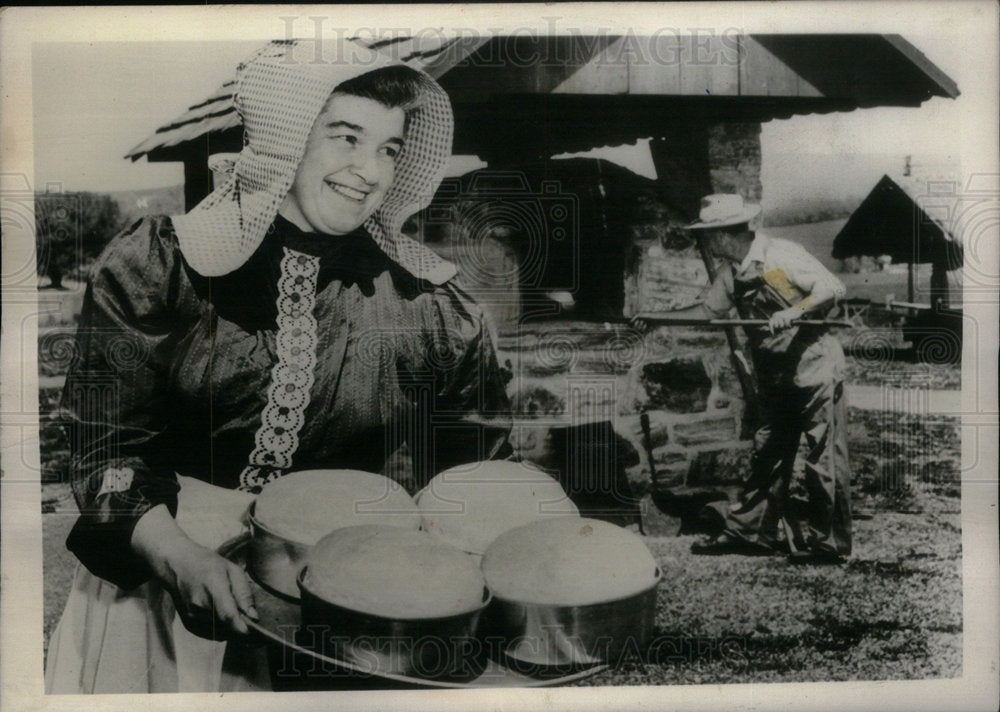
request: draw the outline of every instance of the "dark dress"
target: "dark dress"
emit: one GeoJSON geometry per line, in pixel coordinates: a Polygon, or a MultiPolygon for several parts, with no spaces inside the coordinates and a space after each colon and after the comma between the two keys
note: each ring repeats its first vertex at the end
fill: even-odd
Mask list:
{"type": "Polygon", "coordinates": [[[291,469],[348,468],[385,473],[413,492],[437,472],[460,463],[506,456],[509,406],[488,330],[478,307],[458,286],[419,281],[389,259],[362,229],[338,238],[304,233],[279,216],[251,260],[230,275],[208,279],[193,272],[184,259],[168,217],[144,219],[113,241],[95,265],[83,306],[76,359],[67,380],[63,401],[70,421],[72,483],[81,514],[66,543],[90,572],[127,590],[142,583],[151,575],[129,546],[134,523],[151,507],[163,503],[176,515],[178,473],[227,488],[247,488],[248,466],[259,483],[291,469]],[[288,384],[291,407],[268,401],[279,360],[292,370],[300,368],[278,343],[280,303],[294,309],[300,297],[311,308],[315,328],[304,333],[307,370],[299,392],[288,384]],[[298,417],[297,428],[260,427],[266,406],[277,419],[298,417]],[[282,266],[285,259],[317,267],[311,281],[302,279],[282,266]],[[282,441],[277,460],[260,438],[282,441]]]}

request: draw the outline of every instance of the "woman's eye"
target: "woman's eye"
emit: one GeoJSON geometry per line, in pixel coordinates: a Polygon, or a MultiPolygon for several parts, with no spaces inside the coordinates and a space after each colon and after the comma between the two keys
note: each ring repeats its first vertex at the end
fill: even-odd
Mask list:
{"type": "Polygon", "coordinates": [[[395,146],[385,146],[381,148],[381,153],[386,156],[390,158],[395,159],[399,156],[400,152],[399,148],[395,146]]]}
{"type": "Polygon", "coordinates": [[[342,141],[352,146],[356,145],[358,142],[358,137],[353,135],[337,135],[332,137],[333,139],[342,141]]]}

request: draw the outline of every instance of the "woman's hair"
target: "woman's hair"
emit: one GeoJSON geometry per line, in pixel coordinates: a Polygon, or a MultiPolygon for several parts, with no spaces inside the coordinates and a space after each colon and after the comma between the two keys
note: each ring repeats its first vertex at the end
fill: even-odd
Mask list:
{"type": "Polygon", "coordinates": [[[388,108],[402,108],[405,112],[415,108],[421,93],[421,81],[419,72],[409,67],[396,65],[372,71],[353,78],[342,83],[336,87],[333,94],[345,94],[373,100],[388,108]]]}

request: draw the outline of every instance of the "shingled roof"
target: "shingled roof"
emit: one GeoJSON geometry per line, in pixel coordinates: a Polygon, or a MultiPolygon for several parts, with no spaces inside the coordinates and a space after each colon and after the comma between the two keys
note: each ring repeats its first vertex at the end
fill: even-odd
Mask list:
{"type": "MultiPolygon", "coordinates": [[[[615,145],[654,135],[669,121],[697,119],[761,121],[801,114],[846,110],[874,106],[917,106],[934,96],[954,98],[959,94],[956,84],[906,40],[897,35],[830,35],[602,36],[478,36],[405,38],[363,43],[409,62],[436,77],[452,99],[456,114],[455,152],[484,154],[512,140],[544,142],[550,153],[583,150],[598,145],[615,145]],[[590,120],[595,114],[607,120],[590,120]]],[[[128,152],[127,159],[181,160],[179,147],[207,135],[226,137],[218,146],[228,150],[239,144],[231,134],[240,124],[232,104],[233,81],[229,81],[128,152]]]]}
{"type": "MultiPolygon", "coordinates": [[[[169,123],[157,128],[155,133],[130,150],[125,157],[136,160],[145,155],[149,155],[151,159],[171,148],[214,132],[221,132],[240,126],[240,120],[235,110],[233,102],[235,79],[230,79],[203,100],[189,107],[187,111],[169,123]]],[[[452,38],[448,39],[431,36],[424,38],[399,38],[377,42],[354,41],[365,46],[386,53],[422,70],[436,78],[473,52],[487,40],[483,38],[452,38]]],[[[168,153],[167,160],[173,159],[168,153]]]]}

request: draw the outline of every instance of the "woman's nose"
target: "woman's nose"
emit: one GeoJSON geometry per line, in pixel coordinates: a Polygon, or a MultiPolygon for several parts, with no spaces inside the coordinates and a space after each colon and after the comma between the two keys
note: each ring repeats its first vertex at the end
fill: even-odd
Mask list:
{"type": "Polygon", "coordinates": [[[359,148],[353,153],[352,162],[352,169],[354,173],[368,183],[373,184],[378,181],[378,169],[377,152],[373,150],[368,150],[364,148],[359,148]]]}

